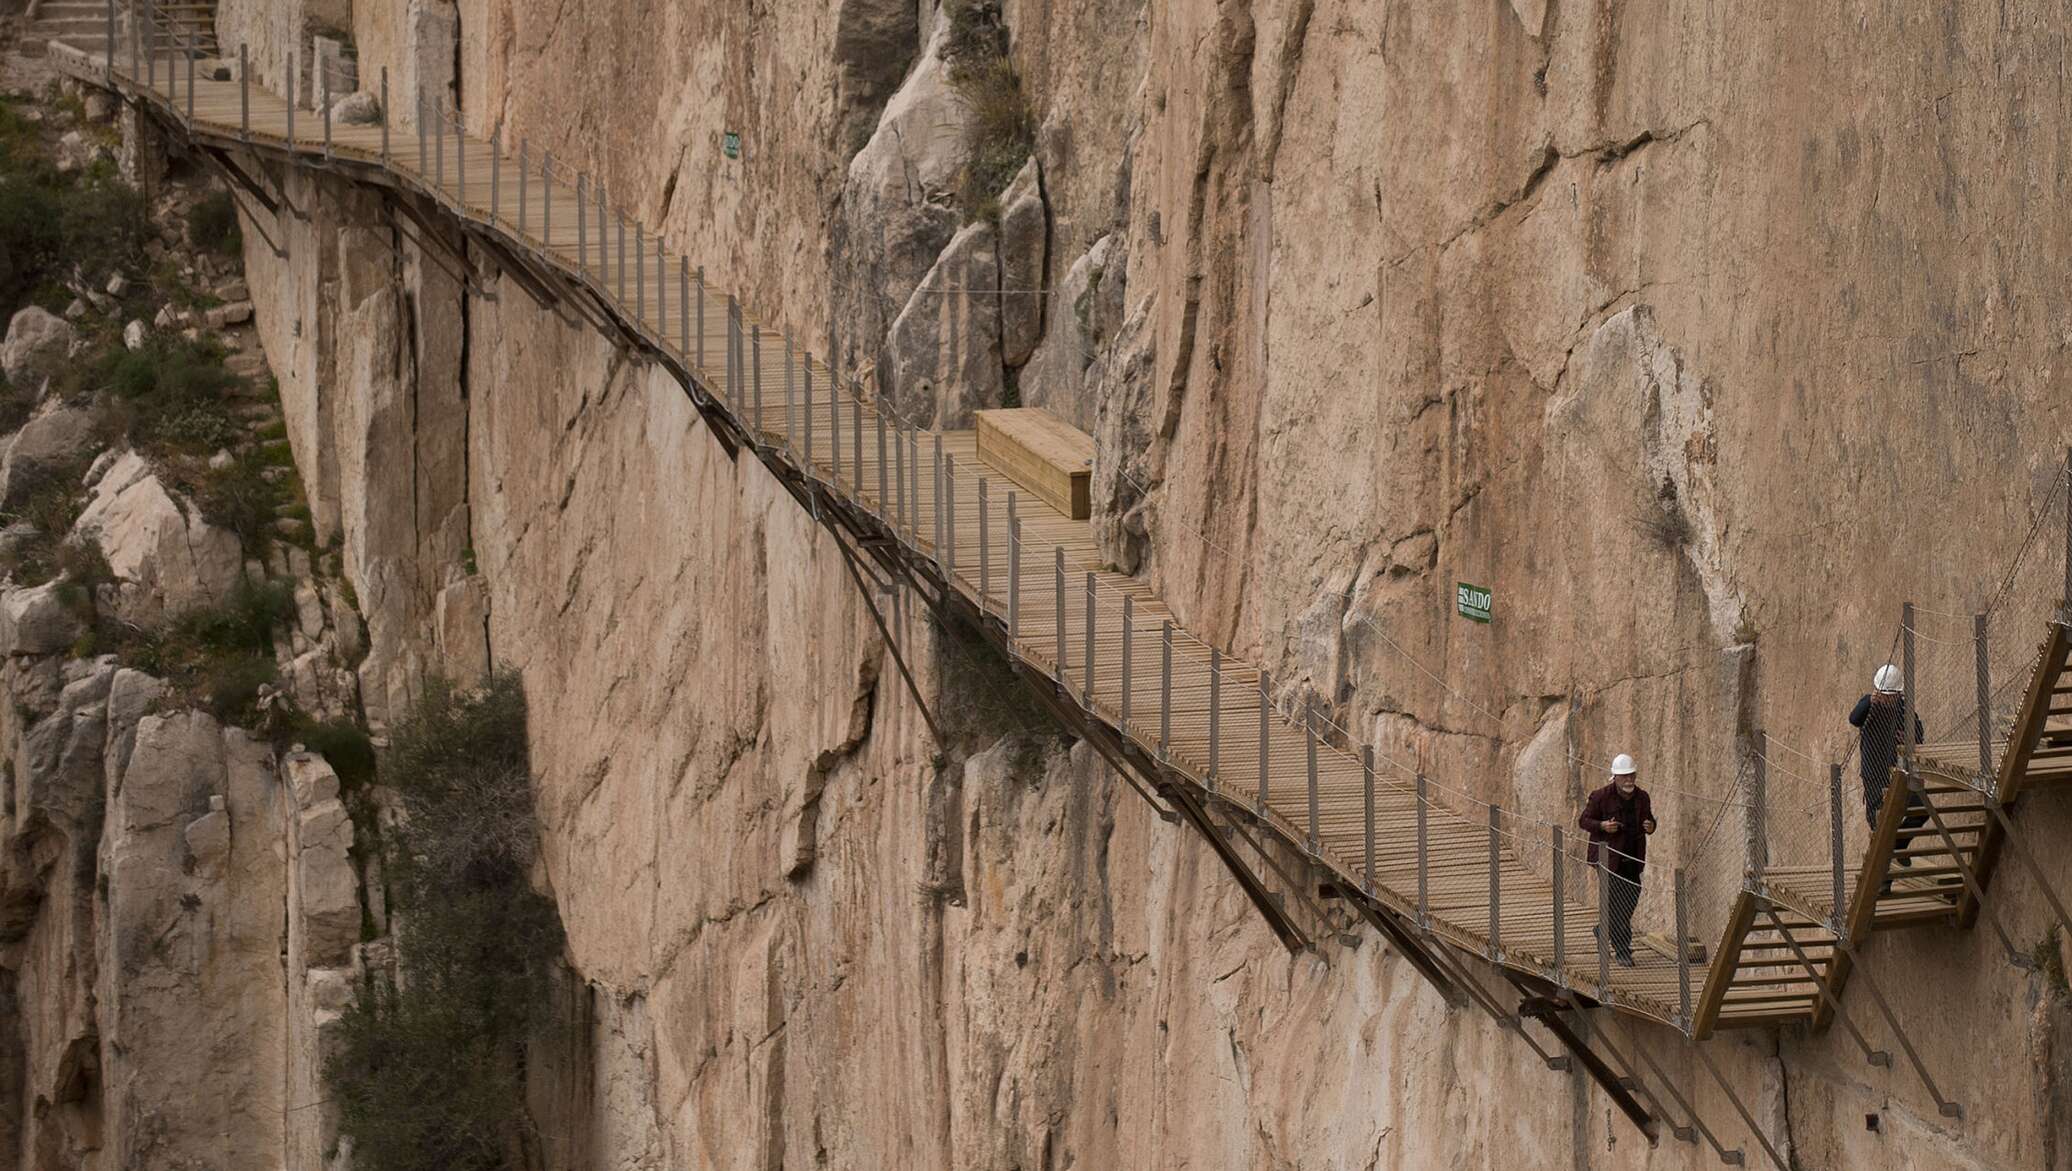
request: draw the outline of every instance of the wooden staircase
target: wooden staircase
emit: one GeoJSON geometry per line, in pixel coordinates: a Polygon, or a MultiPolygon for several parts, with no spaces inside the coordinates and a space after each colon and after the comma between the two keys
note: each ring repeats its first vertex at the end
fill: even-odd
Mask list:
{"type": "Polygon", "coordinates": [[[1847,870],[1842,885],[1845,914],[1835,916],[1835,884],[1830,866],[1766,868],[1756,891],[1743,891],[1736,900],[1696,1012],[1693,1032],[1701,1039],[1720,1029],[1803,1024],[1817,1032],[1832,1022],[1832,1011],[1822,983],[1838,998],[1849,980],[1853,949],[1875,931],[1939,924],[1969,928],[1981,910],[1971,883],[1984,891],[2006,842],[2005,818],[2028,791],[2072,782],[2072,631],[2062,622],[2051,622],[2033,660],[2029,686],[2007,739],[1998,744],[2000,766],[1991,781],[2000,809],[1996,815],[1981,779],[1977,741],[1924,744],[1916,755],[1929,820],[1918,827],[1901,827],[1910,811],[1905,773],[1897,768],[1861,865],[1847,870]],[[1839,918],[1847,937],[1845,944],[1830,925],[1839,918]]]}

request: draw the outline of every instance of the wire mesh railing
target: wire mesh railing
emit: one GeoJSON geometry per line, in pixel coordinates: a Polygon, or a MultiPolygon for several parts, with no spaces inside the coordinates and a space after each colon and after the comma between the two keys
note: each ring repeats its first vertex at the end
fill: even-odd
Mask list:
{"type": "MultiPolygon", "coordinates": [[[[754,319],[612,201],[603,184],[519,140],[514,151],[493,126],[485,134],[443,99],[419,100],[414,149],[391,140],[388,123],[356,132],[338,148],[413,175],[451,210],[553,261],[535,282],[572,281],[691,374],[693,396],[722,403],[745,437],[812,485],[810,500],[840,500],[875,517],[910,556],[933,566],[1060,688],[1168,767],[1279,829],[1285,840],[1447,941],[1689,1029],[1691,986],[1705,975],[1690,959],[1694,895],[1707,893],[1715,872],[1757,882],[1781,864],[1831,867],[1839,829],[1846,849],[1861,833],[1850,814],[1867,796],[1844,750],[1822,776],[1815,753],[1757,745],[1726,796],[1698,798],[1679,820],[1693,845],[1649,865],[1589,842],[1592,828],[1493,806],[1467,780],[1437,778],[1422,760],[1354,736],[1317,703],[1188,633],[1140,583],[1105,571],[1084,525],[1068,530],[987,475],[951,436],[918,428],[794,338],[754,319]],[[1740,866],[1715,866],[1739,838],[1740,866]],[[1628,936],[1630,923],[1658,928],[1628,936]]],[[[285,127],[252,125],[249,70],[241,71],[239,131],[309,145],[289,106],[285,127]]],[[[1917,683],[1919,702],[1954,687],[1936,667],[1917,683]]],[[[831,333],[822,355],[842,352],[831,333]]]]}

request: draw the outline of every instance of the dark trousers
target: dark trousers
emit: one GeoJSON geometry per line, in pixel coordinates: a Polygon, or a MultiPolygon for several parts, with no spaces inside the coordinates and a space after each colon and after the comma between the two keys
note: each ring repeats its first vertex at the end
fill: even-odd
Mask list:
{"type": "Polygon", "coordinates": [[[1630,959],[1632,948],[1631,921],[1641,893],[1641,880],[1645,862],[1622,855],[1615,855],[1610,861],[1605,879],[1605,916],[1609,926],[1611,946],[1616,956],[1630,959]]]}
{"type": "MultiPolygon", "coordinates": [[[[1895,840],[1895,852],[1904,850],[1914,837],[1913,831],[1928,822],[1927,805],[1922,794],[1909,788],[1907,792],[1908,799],[1907,812],[1901,819],[1901,828],[1895,840]]],[[[1890,774],[1884,776],[1863,778],[1864,796],[1867,822],[1875,833],[1891,782],[1890,774]]]]}

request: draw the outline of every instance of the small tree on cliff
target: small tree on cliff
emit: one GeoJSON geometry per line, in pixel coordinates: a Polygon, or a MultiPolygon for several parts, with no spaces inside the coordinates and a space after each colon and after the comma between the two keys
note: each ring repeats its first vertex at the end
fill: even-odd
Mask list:
{"type": "Polygon", "coordinates": [[[528,875],[537,849],[523,694],[515,674],[501,673],[473,693],[435,682],[395,734],[380,763],[380,778],[402,796],[403,815],[385,850],[398,913],[398,979],[373,973],[342,1023],[342,1042],[326,1065],[326,1079],[340,1109],[341,1131],[353,1139],[356,1166],[373,1171],[491,1171],[512,1166],[523,1122],[524,1043],[545,1000],[546,969],[561,947],[561,929],[552,902],[531,888],[528,875]]]}

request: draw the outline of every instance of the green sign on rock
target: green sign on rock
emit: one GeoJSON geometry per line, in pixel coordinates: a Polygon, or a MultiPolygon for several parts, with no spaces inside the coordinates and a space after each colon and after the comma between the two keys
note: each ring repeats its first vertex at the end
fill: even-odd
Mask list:
{"type": "Polygon", "coordinates": [[[729,159],[739,159],[741,151],[741,137],[738,132],[726,131],[723,135],[723,155],[729,159]]]}
{"type": "Polygon", "coordinates": [[[1486,623],[1490,621],[1493,597],[1492,592],[1487,588],[1459,581],[1456,588],[1457,609],[1461,616],[1474,621],[1486,623]]]}

